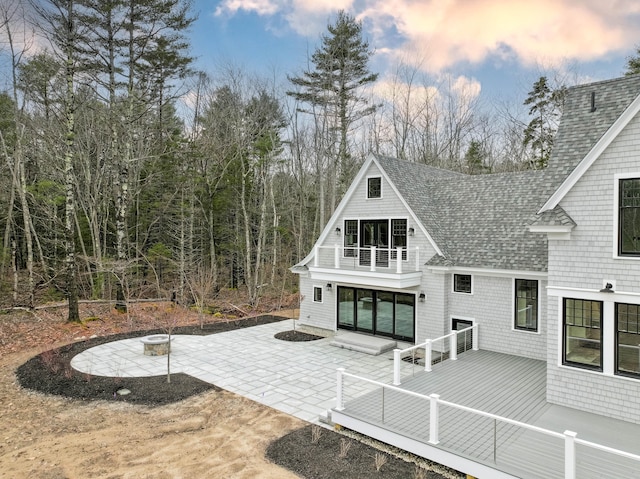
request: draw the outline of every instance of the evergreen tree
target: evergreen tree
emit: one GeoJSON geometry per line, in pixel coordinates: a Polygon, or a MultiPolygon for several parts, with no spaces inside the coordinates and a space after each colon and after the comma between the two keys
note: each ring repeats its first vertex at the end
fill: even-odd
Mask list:
{"type": "Polygon", "coordinates": [[[478,174],[490,172],[491,168],[485,165],[485,161],[487,157],[487,154],[481,142],[476,140],[472,140],[465,155],[466,166],[468,174],[478,174]]]}
{"type": "Polygon", "coordinates": [[[628,76],[640,73],[640,46],[637,46],[636,49],[635,56],[627,57],[627,69],[624,75],[628,76]]]}
{"type": "Polygon", "coordinates": [[[311,60],[315,68],[303,72],[301,76],[289,77],[289,81],[299,89],[286,93],[299,101],[318,107],[329,115],[333,124],[330,133],[338,132],[338,155],[336,167],[341,175],[340,180],[343,187],[348,183],[350,171],[350,154],[347,136],[353,123],[375,111],[376,105],[369,105],[361,93],[361,88],[376,81],[378,74],[370,72],[368,65],[372,52],[362,35],[362,24],[344,11],[340,11],[334,24],[328,25],[328,34],[322,36],[322,44],[312,55],[311,60]]]}
{"type": "Polygon", "coordinates": [[[532,148],[533,158],[531,162],[531,167],[537,169],[546,167],[552,150],[554,138],[561,113],[566,91],[564,86],[552,91],[550,87],[546,77],[542,75],[533,87],[523,105],[530,105],[529,115],[534,117],[524,130],[524,146],[532,148]]]}

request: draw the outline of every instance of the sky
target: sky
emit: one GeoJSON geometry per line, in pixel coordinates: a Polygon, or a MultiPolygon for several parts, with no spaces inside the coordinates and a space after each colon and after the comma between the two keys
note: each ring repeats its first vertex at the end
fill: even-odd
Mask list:
{"type": "Polygon", "coordinates": [[[372,71],[379,73],[382,83],[391,76],[400,61],[411,64],[430,77],[436,79],[446,76],[471,86],[480,96],[490,99],[524,99],[534,82],[542,75],[559,75],[571,84],[614,78],[624,75],[627,58],[635,53],[640,43],[640,0],[219,0],[194,0],[194,9],[199,15],[190,33],[197,68],[212,72],[217,64],[230,62],[246,71],[283,79],[307,69],[307,62],[338,10],[343,9],[363,23],[363,35],[374,51],[370,65],[372,71]]]}

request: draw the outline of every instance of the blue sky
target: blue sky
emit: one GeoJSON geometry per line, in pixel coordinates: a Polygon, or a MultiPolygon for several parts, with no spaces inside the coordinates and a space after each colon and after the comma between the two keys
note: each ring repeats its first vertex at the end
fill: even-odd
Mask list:
{"type": "Polygon", "coordinates": [[[434,79],[447,75],[473,85],[482,97],[489,99],[522,99],[536,79],[549,71],[561,72],[570,84],[612,78],[624,74],[626,59],[640,43],[640,1],[616,0],[277,0],[194,0],[194,9],[200,15],[191,32],[192,52],[197,58],[197,68],[213,73],[218,62],[231,62],[249,72],[284,79],[286,74],[295,74],[305,68],[308,55],[316,48],[329,20],[341,7],[363,22],[365,36],[376,51],[370,67],[384,80],[393,70],[398,61],[420,62],[419,69],[434,79]]]}

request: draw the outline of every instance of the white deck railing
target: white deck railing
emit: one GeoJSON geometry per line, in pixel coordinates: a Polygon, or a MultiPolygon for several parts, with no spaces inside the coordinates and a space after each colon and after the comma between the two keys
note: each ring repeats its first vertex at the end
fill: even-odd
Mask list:
{"type": "Polygon", "coordinates": [[[384,413],[385,409],[385,389],[397,392],[429,402],[429,438],[428,443],[435,446],[440,443],[440,406],[446,406],[482,417],[494,420],[493,456],[496,463],[496,439],[498,422],[515,426],[554,438],[562,439],[564,443],[564,479],[576,479],[576,444],[577,444],[636,461],[640,468],[640,455],[634,454],[592,442],[579,439],[576,432],[566,430],[563,434],[554,431],[454,403],[442,400],[438,394],[425,395],[367,378],[348,373],[340,367],[337,371],[337,384],[336,411],[344,411],[344,378],[347,377],[372,384],[382,388],[381,423],[385,423],[384,413]]]}
{"type": "Polygon", "coordinates": [[[478,350],[478,323],[465,329],[454,331],[446,335],[433,339],[428,339],[423,343],[404,349],[394,349],[393,378],[393,384],[397,386],[401,385],[401,370],[402,358],[411,352],[412,356],[412,364],[415,364],[415,352],[419,349],[425,349],[425,360],[424,370],[428,372],[432,370],[433,354],[434,345],[441,344],[440,350],[440,362],[444,361],[444,355],[446,348],[446,342],[449,341],[449,360],[456,360],[458,352],[458,335],[464,335],[464,339],[463,343],[466,348],[462,350],[466,352],[467,337],[468,333],[472,335],[472,350],[478,350]]]}
{"type": "Polygon", "coordinates": [[[372,272],[380,272],[401,274],[420,271],[420,256],[418,247],[408,249],[400,248],[380,248],[375,246],[367,247],[346,247],[337,244],[333,246],[315,246],[313,267],[356,270],[364,270],[372,272]]]}

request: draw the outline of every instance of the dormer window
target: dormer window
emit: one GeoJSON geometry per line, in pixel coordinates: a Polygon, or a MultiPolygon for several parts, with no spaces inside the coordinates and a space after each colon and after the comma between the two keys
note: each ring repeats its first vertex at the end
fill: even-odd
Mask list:
{"type": "Polygon", "coordinates": [[[382,198],[381,185],[381,177],[371,177],[367,179],[367,198],[371,199],[374,198],[382,198]]]}

